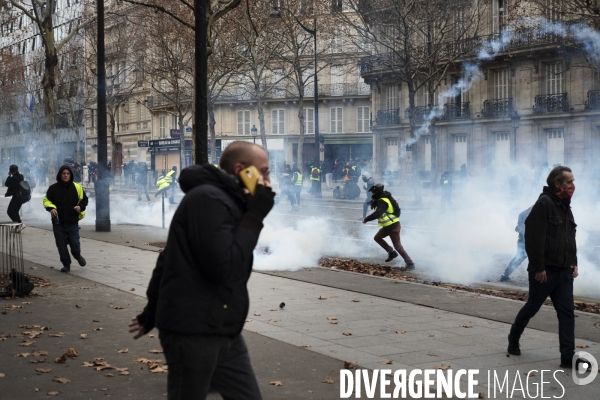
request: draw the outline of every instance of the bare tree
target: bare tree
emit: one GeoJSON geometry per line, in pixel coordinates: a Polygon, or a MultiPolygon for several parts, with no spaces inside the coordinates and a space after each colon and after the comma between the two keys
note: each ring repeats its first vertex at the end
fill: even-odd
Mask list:
{"type": "MultiPolygon", "coordinates": [[[[56,71],[59,60],[59,55],[64,46],[81,30],[88,26],[91,22],[95,21],[96,16],[77,18],[68,25],[69,31],[60,36],[60,39],[56,37],[56,23],[59,19],[57,15],[57,0],[6,0],[3,5],[6,9],[9,5],[19,10],[33,22],[39,31],[44,52],[44,69],[42,81],[43,101],[47,129],[50,133],[52,142],[56,142],[57,137],[56,120],[55,122],[56,108],[54,92],[56,85],[56,71]]],[[[56,164],[56,154],[54,146],[50,146],[50,155],[49,172],[50,176],[54,175],[56,164]]],[[[83,1],[80,7],[84,6],[83,1]]]]}
{"type": "MultiPolygon", "coordinates": [[[[406,86],[408,93],[408,111],[410,130],[410,138],[408,142],[412,151],[412,171],[416,201],[421,202],[420,186],[418,176],[418,137],[417,128],[423,115],[416,105],[416,96],[419,89],[429,93],[428,106],[433,104],[437,89],[441,87],[449,72],[468,55],[471,48],[465,45],[467,41],[476,35],[480,28],[481,17],[480,0],[376,0],[364,1],[348,0],[348,5],[353,12],[336,12],[348,35],[363,52],[369,55],[361,65],[362,74],[373,84],[378,85],[383,81],[397,82],[406,86]]],[[[432,183],[437,182],[435,132],[431,130],[432,148],[432,183]]]]}

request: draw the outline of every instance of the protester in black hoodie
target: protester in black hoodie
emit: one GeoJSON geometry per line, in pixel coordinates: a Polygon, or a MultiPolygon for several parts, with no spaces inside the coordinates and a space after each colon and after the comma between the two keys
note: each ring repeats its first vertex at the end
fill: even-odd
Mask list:
{"type": "Polygon", "coordinates": [[[16,232],[21,232],[25,227],[21,220],[19,213],[21,207],[24,203],[24,201],[20,199],[18,195],[20,187],[20,184],[24,179],[23,175],[19,173],[18,166],[13,164],[9,168],[8,176],[5,182],[5,185],[8,189],[4,197],[12,197],[7,210],[7,213],[13,222],[21,223],[21,225],[16,228],[16,232]]]}
{"type": "Polygon", "coordinates": [[[88,198],[80,184],[73,182],[73,172],[69,166],[63,165],[59,170],[56,178],[57,182],[49,187],[43,202],[44,208],[51,213],[54,234],[61,261],[63,265],[61,272],[69,272],[71,261],[67,246],[70,246],[72,255],[82,267],[86,265],[86,261],[81,255],[78,221],[85,215],[85,210],[88,203],[88,198]]]}
{"type": "Polygon", "coordinates": [[[148,303],[143,312],[131,321],[130,332],[136,332],[135,340],[157,326],[168,366],[168,399],[204,399],[210,389],[218,391],[226,399],[261,399],[260,393],[241,332],[249,309],[247,283],[252,269],[253,253],[265,218],[274,205],[274,194],[270,187],[268,155],[261,147],[247,142],[233,142],[227,146],[220,159],[221,170],[209,165],[188,167],[181,172],[179,183],[185,195],[173,217],[165,249],[159,256],[147,291],[148,303]],[[241,170],[254,165],[261,174],[255,194],[251,196],[241,186],[237,177],[241,170]]]}

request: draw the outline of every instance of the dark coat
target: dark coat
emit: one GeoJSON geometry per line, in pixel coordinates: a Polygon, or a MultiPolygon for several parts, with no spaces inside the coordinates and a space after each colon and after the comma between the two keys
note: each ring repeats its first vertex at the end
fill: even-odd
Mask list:
{"type": "Polygon", "coordinates": [[[7,177],[6,181],[5,182],[5,186],[7,187],[7,191],[5,195],[5,197],[10,197],[17,194],[19,190],[20,184],[20,182],[24,180],[23,174],[17,173],[11,176],[7,177]]]}
{"type": "Polygon", "coordinates": [[[576,230],[576,224],[570,206],[565,204],[549,187],[544,187],[543,192],[537,200],[525,222],[525,247],[529,261],[528,271],[543,272],[547,266],[552,266],[566,268],[577,265],[576,230]]]}
{"type": "Polygon", "coordinates": [[[254,249],[263,225],[257,218],[246,212],[246,201],[241,187],[233,177],[210,165],[196,166],[183,169],[180,178],[180,186],[186,194],[173,216],[166,246],[159,257],[147,291],[148,303],[143,312],[136,318],[148,333],[155,325],[158,329],[183,334],[193,334],[235,336],[241,332],[249,309],[249,299],[247,283],[251,273],[254,249]]]}
{"type": "MultiPolygon", "coordinates": [[[[46,198],[55,205],[58,213],[59,222],[65,226],[70,226],[78,223],[79,219],[79,213],[73,209],[79,204],[81,211],[85,211],[88,203],[88,197],[83,190],[83,199],[79,200],[77,190],[73,181],[73,174],[71,168],[65,164],[59,170],[57,177],[57,182],[50,186],[46,194],[46,198]],[[67,183],[63,183],[60,178],[60,174],[67,168],[71,172],[71,180],[67,183]]],[[[47,208],[48,212],[53,208],[47,208]]]]}

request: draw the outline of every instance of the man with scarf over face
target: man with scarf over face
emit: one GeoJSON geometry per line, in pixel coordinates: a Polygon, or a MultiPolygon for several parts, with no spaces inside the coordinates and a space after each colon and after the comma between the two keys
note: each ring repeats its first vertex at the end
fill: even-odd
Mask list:
{"type": "MultiPolygon", "coordinates": [[[[525,248],[529,261],[529,298],[518,314],[509,334],[508,354],[521,355],[519,340],[530,319],[534,317],[549,295],[559,319],[559,338],[561,358],[560,367],[570,369],[575,351],[575,323],[573,289],[573,281],[578,275],[576,239],[576,226],[570,205],[575,188],[572,170],[564,166],[558,166],[551,171],[547,179],[547,183],[525,222],[525,248]]],[[[578,358],[576,365],[587,361],[578,358]]]]}

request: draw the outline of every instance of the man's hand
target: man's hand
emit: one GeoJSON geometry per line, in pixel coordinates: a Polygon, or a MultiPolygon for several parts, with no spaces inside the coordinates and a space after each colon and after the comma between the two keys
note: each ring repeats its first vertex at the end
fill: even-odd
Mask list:
{"type": "Polygon", "coordinates": [[[578,266],[571,266],[572,270],[573,268],[573,273],[572,275],[573,279],[577,278],[578,276],[578,266]]]}
{"type": "Polygon", "coordinates": [[[366,224],[367,223],[366,219],[363,218],[362,221],[363,224],[366,224]]]}
{"type": "Polygon", "coordinates": [[[76,206],[75,205],[74,210],[79,213],[80,211],[81,213],[81,208],[80,206],[76,206]]]}
{"type": "Polygon", "coordinates": [[[58,215],[57,209],[52,209],[50,212],[52,217],[57,217],[58,215]]]}
{"type": "Polygon", "coordinates": [[[541,283],[545,283],[547,280],[547,276],[546,271],[542,271],[535,274],[535,280],[536,280],[541,283]]]}
{"type": "Polygon", "coordinates": [[[134,317],[131,321],[132,322],[128,325],[129,329],[129,333],[133,333],[137,332],[138,333],[134,336],[134,340],[135,340],[141,337],[146,333],[143,327],[140,325],[138,320],[134,317]]]}

